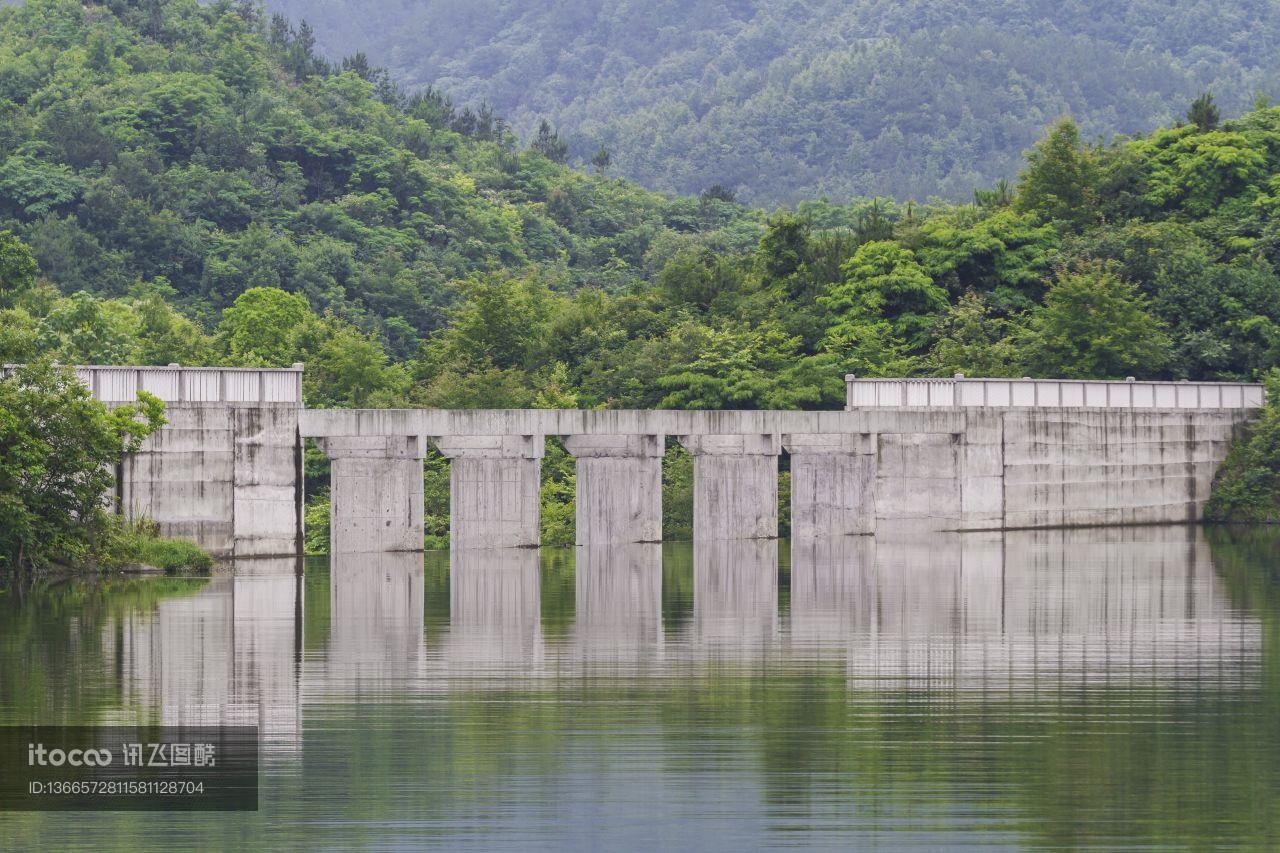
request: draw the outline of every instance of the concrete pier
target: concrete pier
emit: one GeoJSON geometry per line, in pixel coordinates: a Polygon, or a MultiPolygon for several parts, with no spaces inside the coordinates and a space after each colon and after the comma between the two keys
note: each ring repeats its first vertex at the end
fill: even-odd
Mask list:
{"type": "Polygon", "coordinates": [[[355,553],[407,551],[422,551],[424,534],[423,440],[415,436],[373,436],[369,437],[334,437],[318,439],[317,443],[331,461],[331,553],[335,555],[355,553]]]}
{"type": "Polygon", "coordinates": [[[694,538],[704,540],[766,539],[776,538],[778,531],[778,462],[781,446],[778,434],[714,435],[681,435],[680,442],[693,455],[694,493],[694,538]]]}
{"type": "Polygon", "coordinates": [[[875,436],[861,433],[843,434],[796,434],[783,435],[783,445],[791,457],[791,536],[796,539],[867,534],[873,533],[875,524],[876,446],[875,436]]]}
{"type": "Polygon", "coordinates": [[[651,434],[610,436],[576,435],[564,437],[564,447],[576,460],[576,544],[583,546],[656,542],[662,539],[662,461],[664,453],[664,436],[651,434]]]}
{"type": "Polygon", "coordinates": [[[433,436],[431,440],[451,464],[450,546],[455,549],[529,547],[540,546],[540,462],[545,450],[545,440],[542,434],[507,435],[433,436]]]}

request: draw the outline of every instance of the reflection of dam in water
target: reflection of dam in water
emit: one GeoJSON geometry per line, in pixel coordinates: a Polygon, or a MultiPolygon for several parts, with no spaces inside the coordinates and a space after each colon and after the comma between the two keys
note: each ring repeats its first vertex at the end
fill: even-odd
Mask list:
{"type": "Polygon", "coordinates": [[[171,726],[257,725],[266,750],[296,746],[300,738],[300,683],[303,606],[298,558],[271,558],[235,562],[232,574],[221,573],[195,594],[162,600],[152,613],[133,612],[122,616],[117,624],[103,629],[103,648],[123,687],[121,724],[153,723],[171,726]]]}
{"type": "Polygon", "coordinates": [[[972,687],[1033,687],[1124,678],[1155,681],[1193,673],[1202,678],[1204,660],[1257,662],[1262,638],[1256,620],[1231,608],[1223,584],[1214,571],[1207,544],[1198,530],[1120,528],[1090,531],[1030,531],[1023,533],[934,536],[907,542],[879,542],[868,537],[797,545],[792,554],[789,641],[792,655],[833,654],[844,657],[851,678],[972,687]]]}
{"type": "Polygon", "coordinates": [[[789,601],[779,594],[779,544],[773,541],[700,543],[675,583],[692,591],[691,613],[664,620],[663,546],[576,548],[571,625],[549,637],[544,631],[540,553],[529,549],[452,553],[447,582],[425,583],[421,554],[344,555],[329,568],[329,634],[304,657],[302,584],[295,560],[240,562],[192,596],[163,600],[153,613],[124,616],[107,645],[140,718],[168,724],[257,723],[267,748],[297,748],[304,704],[344,698],[370,702],[478,689],[535,687],[543,680],[570,678],[686,678],[740,663],[748,673],[756,663],[843,666],[851,688],[997,689],[1031,693],[1085,686],[1152,687],[1189,675],[1203,680],[1209,666],[1233,683],[1257,677],[1263,635],[1255,615],[1232,608],[1201,531],[1193,528],[1133,528],[1108,530],[932,535],[897,541],[860,537],[790,544],[789,601]],[[428,630],[423,611],[428,591],[448,600],[448,622],[428,630]]]}

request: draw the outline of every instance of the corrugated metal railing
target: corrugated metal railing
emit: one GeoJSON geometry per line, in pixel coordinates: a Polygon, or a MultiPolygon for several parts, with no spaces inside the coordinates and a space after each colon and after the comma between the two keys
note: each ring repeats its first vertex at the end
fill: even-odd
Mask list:
{"type": "Polygon", "coordinates": [[[1202,382],[1182,382],[965,378],[941,379],[861,379],[846,375],[847,395],[846,409],[916,407],[1074,407],[1140,409],[1260,409],[1266,400],[1262,384],[1202,382]]]}
{"type": "MultiPolygon", "coordinates": [[[[296,364],[289,368],[237,368],[165,366],[160,367],[106,366],[75,366],[76,374],[91,390],[96,398],[105,402],[130,402],[135,400],[139,390],[148,391],[166,402],[302,403],[302,364],[296,364]]],[[[5,365],[2,372],[7,375],[14,365],[5,365]]]]}

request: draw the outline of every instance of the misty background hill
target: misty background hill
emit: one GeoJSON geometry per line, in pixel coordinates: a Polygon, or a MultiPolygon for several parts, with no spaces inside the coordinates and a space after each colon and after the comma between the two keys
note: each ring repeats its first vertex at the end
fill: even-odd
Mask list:
{"type": "Polygon", "coordinates": [[[651,187],[694,194],[717,182],[734,189],[743,201],[768,204],[826,195],[834,200],[880,194],[903,198],[968,198],[974,187],[1017,175],[1023,152],[1064,112],[1075,116],[1086,139],[1144,132],[1178,121],[1195,95],[1210,89],[1227,115],[1239,114],[1261,95],[1280,95],[1280,6],[1273,0],[709,0],[355,0],[267,0],[267,7],[312,24],[321,50],[336,58],[365,50],[404,84],[435,84],[462,106],[487,102],[528,140],[542,117],[549,118],[569,143],[571,158],[584,163],[602,145],[613,156],[609,173],[633,178],[651,187]]]}

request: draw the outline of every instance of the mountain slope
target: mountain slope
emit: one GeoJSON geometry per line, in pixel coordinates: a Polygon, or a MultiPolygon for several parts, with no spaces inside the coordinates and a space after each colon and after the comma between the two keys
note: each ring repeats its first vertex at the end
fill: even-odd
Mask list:
{"type": "Polygon", "coordinates": [[[527,137],[544,116],[554,122],[583,162],[602,145],[612,153],[613,171],[657,188],[694,193],[720,182],[754,203],[791,202],[824,194],[836,199],[873,195],[967,198],[975,186],[1016,174],[1023,153],[1058,115],[1072,113],[1088,138],[1149,131],[1179,119],[1192,97],[1210,89],[1229,115],[1243,111],[1259,93],[1280,95],[1280,8],[1274,0],[1073,0],[909,0],[691,0],[655,2],[632,0],[484,0],[462,4],[440,0],[267,0],[267,7],[313,24],[322,49],[338,56],[368,50],[406,84],[434,83],[460,103],[487,102],[527,137]]]}
{"type": "Polygon", "coordinates": [[[490,118],[471,122],[462,134],[448,105],[433,97],[404,98],[366,67],[342,73],[312,53],[307,40],[281,21],[270,25],[256,5],[221,2],[203,6],[191,0],[87,6],[73,0],[35,0],[0,10],[0,223],[32,247],[43,274],[66,292],[122,297],[139,283],[161,283],[187,312],[209,326],[241,292],[256,286],[281,287],[390,341],[395,355],[409,357],[457,298],[457,282],[481,271],[538,268],[560,290],[592,285],[620,291],[651,275],[683,238],[699,232],[726,246],[754,244],[762,216],[731,204],[664,197],[619,180],[575,172],[534,151],[516,150],[514,135],[490,118]]]}

